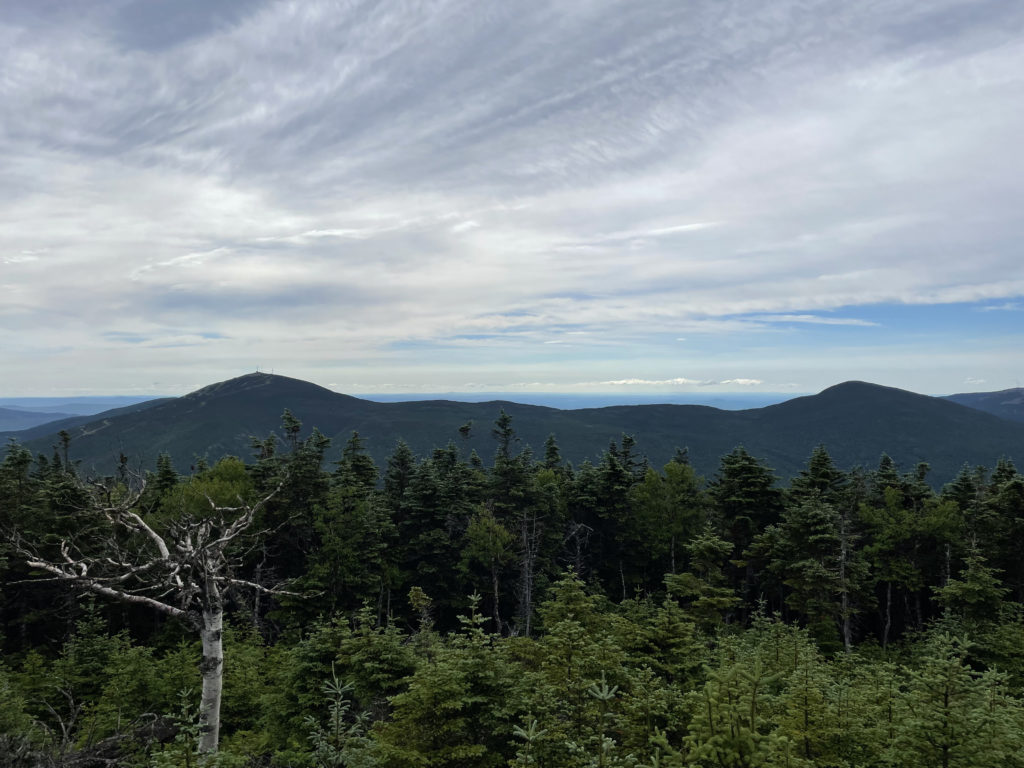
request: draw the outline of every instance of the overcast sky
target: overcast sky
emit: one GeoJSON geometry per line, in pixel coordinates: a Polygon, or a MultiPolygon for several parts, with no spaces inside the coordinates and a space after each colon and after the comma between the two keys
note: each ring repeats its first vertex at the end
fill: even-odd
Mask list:
{"type": "Polygon", "coordinates": [[[932,393],[1004,389],[1024,381],[1024,3],[1003,0],[725,1],[648,0],[291,2],[243,0],[10,0],[0,10],[0,395],[177,394],[258,369],[310,380],[344,392],[505,391],[813,391],[852,378],[932,393]]]}

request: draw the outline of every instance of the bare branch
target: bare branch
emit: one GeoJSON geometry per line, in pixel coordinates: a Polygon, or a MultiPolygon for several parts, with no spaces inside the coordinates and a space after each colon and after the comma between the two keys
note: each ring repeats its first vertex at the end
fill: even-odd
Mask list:
{"type": "Polygon", "coordinates": [[[109,597],[126,602],[135,604],[146,605],[154,609],[177,618],[187,618],[187,613],[183,610],[145,595],[136,594],[109,587],[97,580],[65,571],[53,564],[37,560],[29,560],[26,565],[51,573],[59,580],[75,584],[84,589],[109,597]]]}
{"type": "Polygon", "coordinates": [[[125,509],[119,513],[130,520],[154,543],[163,559],[169,559],[170,555],[167,545],[163,538],[156,533],[149,525],[144,522],[141,516],[129,509],[125,509]]]}
{"type": "Polygon", "coordinates": [[[144,605],[166,615],[187,621],[201,636],[204,657],[201,717],[207,726],[199,748],[205,752],[214,751],[217,745],[223,667],[221,642],[225,588],[237,587],[253,590],[260,594],[302,596],[284,589],[269,587],[230,575],[242,559],[233,543],[245,541],[259,510],[280,490],[281,486],[252,505],[220,507],[207,495],[213,514],[196,519],[185,516],[170,522],[163,531],[147,523],[138,509],[142,490],[115,505],[111,499],[111,488],[98,486],[106,498],[94,497],[90,521],[100,523],[69,539],[60,540],[57,556],[40,553],[52,550],[40,545],[28,545],[14,534],[14,545],[29,567],[50,575],[37,581],[57,581],[129,604],[144,605]],[[145,538],[127,537],[120,535],[122,529],[145,538]]]}
{"type": "Polygon", "coordinates": [[[257,583],[233,577],[225,576],[215,576],[216,580],[230,586],[242,586],[267,595],[278,595],[302,597],[301,593],[294,592],[282,589],[278,587],[266,587],[257,583]]]}

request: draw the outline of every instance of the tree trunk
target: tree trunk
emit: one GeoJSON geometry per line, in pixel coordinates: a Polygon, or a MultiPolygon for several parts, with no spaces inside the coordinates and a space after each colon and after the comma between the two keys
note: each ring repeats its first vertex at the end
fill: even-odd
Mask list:
{"type": "Polygon", "coordinates": [[[846,571],[848,552],[848,540],[845,514],[841,517],[840,538],[840,577],[841,599],[841,619],[842,633],[845,653],[850,654],[852,649],[851,622],[849,599],[849,588],[846,571]]]}
{"type": "Polygon", "coordinates": [[[883,652],[887,647],[891,623],[892,582],[887,582],[886,594],[885,617],[882,640],[882,646],[883,652]]]}
{"type": "Polygon", "coordinates": [[[500,590],[499,577],[497,563],[492,561],[491,573],[492,579],[493,603],[493,618],[495,626],[495,634],[501,635],[502,631],[502,625],[500,615],[500,590]]]}
{"type": "Polygon", "coordinates": [[[201,734],[199,748],[201,753],[212,753],[217,751],[219,740],[220,711],[223,683],[223,651],[222,646],[223,624],[223,609],[220,604],[203,609],[203,626],[200,632],[203,654],[200,668],[202,675],[202,693],[200,711],[201,734]]]}
{"type": "Polygon", "coordinates": [[[538,530],[538,522],[536,512],[531,512],[529,518],[524,511],[521,519],[520,532],[520,562],[518,619],[519,630],[528,638],[531,634],[531,629],[533,606],[533,592],[535,576],[535,566],[539,541],[538,530]]]}

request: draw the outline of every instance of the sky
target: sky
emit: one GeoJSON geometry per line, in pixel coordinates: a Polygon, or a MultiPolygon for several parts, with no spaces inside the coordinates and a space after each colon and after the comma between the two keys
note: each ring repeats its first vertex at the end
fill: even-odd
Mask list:
{"type": "Polygon", "coordinates": [[[852,378],[933,394],[1020,387],[1024,370],[1024,4],[1005,0],[772,0],[347,1],[173,0],[13,0],[0,8],[0,397],[117,394],[174,395],[257,370],[303,378],[341,392],[813,392],[852,378]]]}

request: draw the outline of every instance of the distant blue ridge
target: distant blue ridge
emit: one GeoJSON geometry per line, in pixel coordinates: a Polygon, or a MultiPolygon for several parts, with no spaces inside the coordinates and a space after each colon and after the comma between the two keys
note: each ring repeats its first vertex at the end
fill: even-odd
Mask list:
{"type": "Polygon", "coordinates": [[[800,396],[804,393],[651,393],[587,393],[489,392],[469,393],[449,392],[445,393],[377,393],[355,394],[353,396],[372,401],[385,403],[428,400],[448,400],[460,402],[485,402],[498,400],[570,410],[611,406],[665,404],[705,405],[725,410],[737,410],[757,408],[781,402],[800,396]]]}
{"type": "MultiPolygon", "coordinates": [[[[447,392],[443,393],[353,393],[354,397],[376,402],[387,403],[432,400],[445,400],[476,403],[498,400],[570,410],[615,406],[661,404],[685,404],[704,405],[726,410],[737,410],[757,408],[785,401],[809,393],[778,393],[768,392],[746,393],[574,393],[537,392],[447,392]]],[[[156,396],[98,396],[94,397],[51,397],[0,398],[0,407],[12,408],[25,411],[57,411],[87,415],[152,399],[156,396]]]]}

